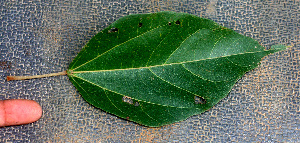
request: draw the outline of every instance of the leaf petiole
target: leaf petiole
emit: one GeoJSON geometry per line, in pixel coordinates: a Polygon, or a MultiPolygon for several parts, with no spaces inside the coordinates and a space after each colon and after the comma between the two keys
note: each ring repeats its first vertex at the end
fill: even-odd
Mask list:
{"type": "Polygon", "coordinates": [[[7,81],[16,80],[24,80],[37,78],[41,78],[55,76],[63,75],[67,75],[67,71],[63,71],[63,72],[54,73],[41,75],[27,76],[7,76],[7,81]]]}

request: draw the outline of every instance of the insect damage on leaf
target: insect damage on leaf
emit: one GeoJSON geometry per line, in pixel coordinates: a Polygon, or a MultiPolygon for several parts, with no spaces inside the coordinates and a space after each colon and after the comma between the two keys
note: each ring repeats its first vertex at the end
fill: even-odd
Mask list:
{"type": "Polygon", "coordinates": [[[141,23],[139,23],[139,27],[142,27],[143,24],[141,23]]]}
{"type": "Polygon", "coordinates": [[[71,81],[81,94],[86,101],[98,108],[122,118],[147,126],[156,127],[184,120],[190,116],[199,114],[204,112],[212,107],[222,99],[227,96],[234,84],[247,72],[257,67],[262,58],[269,54],[286,49],[284,45],[278,45],[272,46],[270,50],[265,50],[257,41],[239,34],[232,30],[221,26],[210,20],[183,13],[168,12],[129,15],[121,18],[93,37],[71,63],[67,72],[61,74],[67,74],[71,81]]]}
{"type": "Polygon", "coordinates": [[[130,104],[133,104],[133,102],[131,98],[126,96],[123,96],[122,101],[130,104]]]}
{"type": "Polygon", "coordinates": [[[119,29],[115,27],[111,28],[109,31],[108,29],[108,33],[118,32],[119,29]]]}
{"type": "Polygon", "coordinates": [[[196,104],[205,104],[206,103],[205,99],[201,97],[195,96],[194,99],[196,104]]]}

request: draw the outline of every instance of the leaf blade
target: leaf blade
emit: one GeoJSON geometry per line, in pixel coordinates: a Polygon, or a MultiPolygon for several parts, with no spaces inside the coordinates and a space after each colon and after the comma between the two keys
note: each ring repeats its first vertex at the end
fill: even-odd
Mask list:
{"type": "Polygon", "coordinates": [[[263,57],[269,54],[285,49],[285,46],[273,46],[270,50],[266,50],[253,39],[243,36],[231,30],[221,26],[210,20],[193,16],[188,14],[171,12],[160,12],[152,14],[148,14],[132,15],[124,17],[114,23],[91,39],[70,65],[68,72],[69,78],[82,95],[84,99],[93,105],[117,116],[148,126],[152,126],[156,127],[180,121],[185,119],[193,115],[202,113],[212,107],[227,95],[235,83],[248,71],[256,68],[263,57]],[[194,100],[200,98],[205,101],[200,104],[194,100]]]}

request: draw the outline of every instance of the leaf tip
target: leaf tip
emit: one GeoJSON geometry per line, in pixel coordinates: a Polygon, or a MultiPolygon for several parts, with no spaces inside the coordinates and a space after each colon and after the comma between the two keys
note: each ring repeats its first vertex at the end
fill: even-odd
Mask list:
{"type": "Polygon", "coordinates": [[[271,47],[270,51],[271,50],[279,51],[287,49],[293,46],[287,46],[279,44],[278,44],[276,45],[271,46],[271,47]]]}
{"type": "Polygon", "coordinates": [[[271,46],[272,47],[268,50],[266,50],[268,55],[269,54],[275,53],[280,51],[285,50],[291,47],[294,47],[292,46],[287,46],[279,44],[275,45],[271,46]]]}

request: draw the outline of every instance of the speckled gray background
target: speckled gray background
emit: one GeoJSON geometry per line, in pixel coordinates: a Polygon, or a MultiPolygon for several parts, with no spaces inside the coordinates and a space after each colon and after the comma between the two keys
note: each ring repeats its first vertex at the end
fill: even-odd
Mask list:
{"type": "Polygon", "coordinates": [[[0,128],[0,142],[135,142],[262,142],[300,142],[300,98],[299,94],[300,56],[300,4],[299,0],[200,0],[181,1],[169,0],[118,0],[114,1],[96,0],[48,0],[44,1],[10,0],[0,0],[0,99],[31,99],[40,103],[43,109],[43,117],[36,122],[26,125],[0,128]],[[155,12],[163,10],[168,10],[188,13],[214,20],[218,23],[257,40],[264,46],[268,48],[272,45],[281,43],[292,47],[287,50],[265,57],[258,68],[246,74],[234,87],[228,96],[210,110],[200,115],[196,115],[184,121],[159,128],[147,128],[124,120],[95,108],[84,101],[66,76],[55,77],[22,81],[5,81],[6,75],[35,75],[62,71],[67,69],[69,64],[76,55],[92,36],[122,16],[130,14],[155,12]]]}

